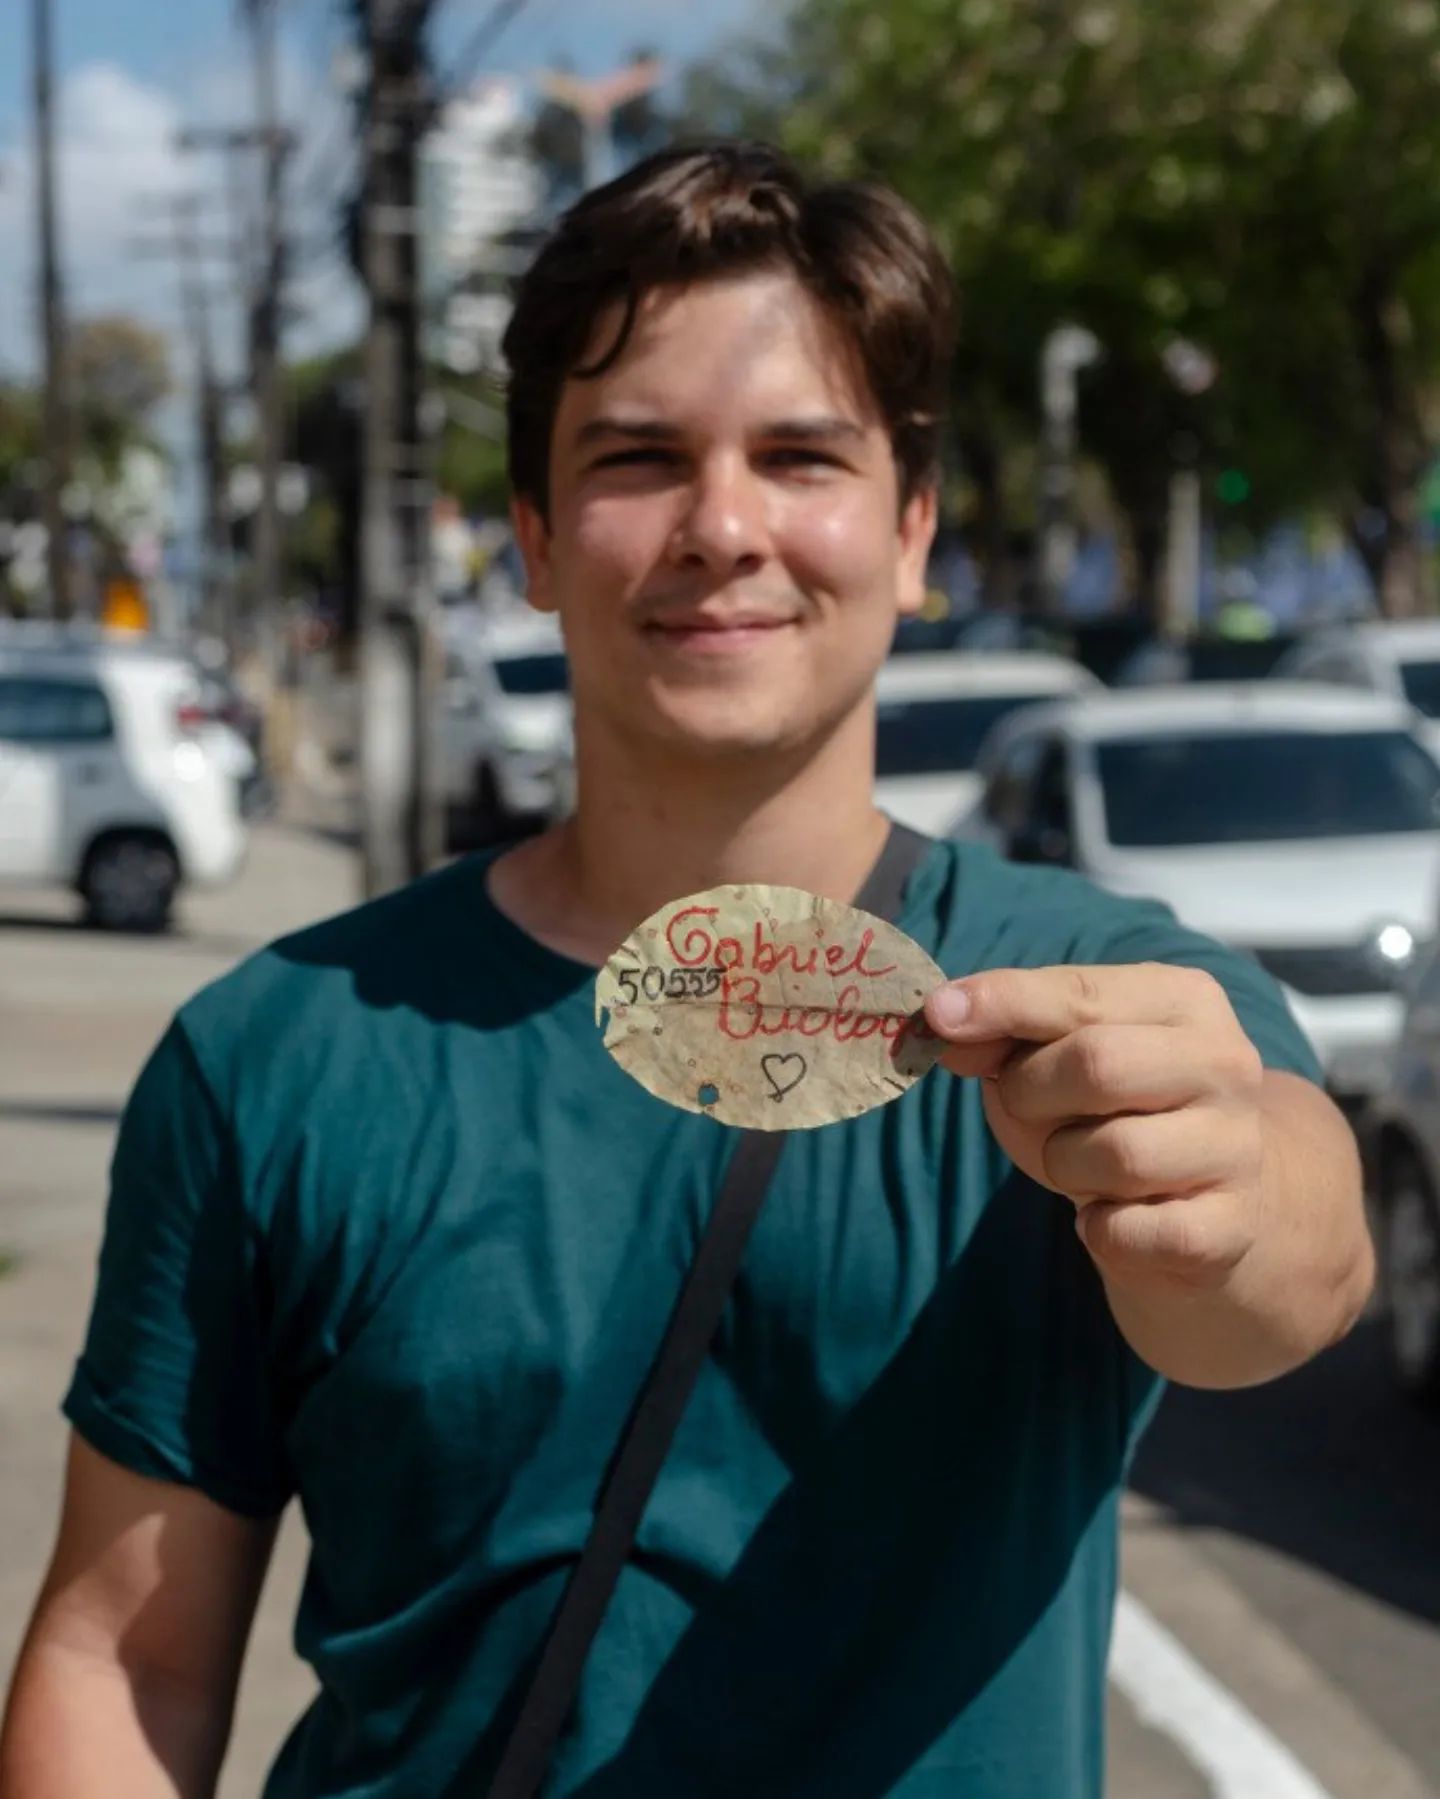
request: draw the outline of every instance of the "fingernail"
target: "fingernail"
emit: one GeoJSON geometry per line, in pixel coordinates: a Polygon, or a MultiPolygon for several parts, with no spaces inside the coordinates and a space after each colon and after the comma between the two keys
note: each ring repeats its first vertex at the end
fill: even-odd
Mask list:
{"type": "Polygon", "coordinates": [[[971,1001],[969,993],[961,987],[951,985],[937,990],[929,1000],[928,1009],[933,1025],[942,1030],[958,1029],[966,1023],[971,1011],[971,1001]]]}

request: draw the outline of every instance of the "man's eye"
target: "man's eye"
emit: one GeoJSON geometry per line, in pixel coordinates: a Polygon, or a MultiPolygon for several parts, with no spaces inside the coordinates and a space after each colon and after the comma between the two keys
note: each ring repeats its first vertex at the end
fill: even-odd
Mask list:
{"type": "Polygon", "coordinates": [[[614,452],[597,459],[590,467],[595,469],[650,465],[665,465],[673,461],[673,452],[656,448],[639,448],[630,450],[614,452]]]}
{"type": "Polygon", "coordinates": [[[782,467],[839,466],[838,458],[818,449],[798,446],[772,450],[765,459],[773,465],[782,467]]]}

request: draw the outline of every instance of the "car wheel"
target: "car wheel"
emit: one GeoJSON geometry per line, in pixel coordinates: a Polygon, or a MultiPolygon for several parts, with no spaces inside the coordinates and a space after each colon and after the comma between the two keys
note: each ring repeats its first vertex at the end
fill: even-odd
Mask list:
{"type": "Polygon", "coordinates": [[[127,833],[102,839],[87,854],[79,881],[87,922],[100,929],[155,934],[168,926],[179,881],[179,866],[174,851],[160,838],[127,833]]]}
{"type": "Polygon", "coordinates": [[[1381,1285],[1386,1314],[1390,1359],[1398,1383],[1414,1400],[1440,1408],[1440,1204],[1416,1157],[1408,1151],[1391,1152],[1385,1159],[1381,1180],[1381,1207],[1378,1232],[1381,1285]]]}

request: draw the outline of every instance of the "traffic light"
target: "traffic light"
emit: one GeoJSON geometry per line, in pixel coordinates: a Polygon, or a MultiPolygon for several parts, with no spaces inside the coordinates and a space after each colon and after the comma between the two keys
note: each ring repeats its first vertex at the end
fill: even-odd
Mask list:
{"type": "Polygon", "coordinates": [[[1252,485],[1248,476],[1240,469],[1228,468],[1221,472],[1216,481],[1216,493],[1219,500],[1226,505],[1240,505],[1251,496],[1252,485]]]}

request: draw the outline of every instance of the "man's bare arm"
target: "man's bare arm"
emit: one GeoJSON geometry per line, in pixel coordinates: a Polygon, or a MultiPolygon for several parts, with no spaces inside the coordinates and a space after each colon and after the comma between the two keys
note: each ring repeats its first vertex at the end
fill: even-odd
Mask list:
{"type": "Polygon", "coordinates": [[[121,1799],[201,1799],[213,1792],[228,1738],[244,1649],[275,1536],[275,1521],[254,1521],[229,1511],[191,1488],[141,1478],[110,1461],[78,1438],[72,1438],[59,1538],[16,1669],[0,1746],[0,1794],[5,1799],[68,1799],[99,1792],[121,1799]]]}

